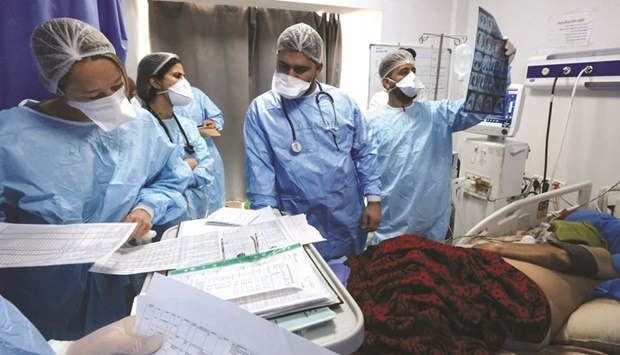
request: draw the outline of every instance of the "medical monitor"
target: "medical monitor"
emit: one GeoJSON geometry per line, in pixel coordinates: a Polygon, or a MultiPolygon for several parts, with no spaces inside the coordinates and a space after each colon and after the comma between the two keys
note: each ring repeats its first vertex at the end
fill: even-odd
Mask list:
{"type": "Polygon", "coordinates": [[[504,104],[504,115],[489,115],[480,123],[466,130],[466,132],[474,133],[497,137],[514,137],[514,136],[518,130],[521,117],[523,94],[523,85],[519,84],[511,84],[506,93],[504,104]]]}

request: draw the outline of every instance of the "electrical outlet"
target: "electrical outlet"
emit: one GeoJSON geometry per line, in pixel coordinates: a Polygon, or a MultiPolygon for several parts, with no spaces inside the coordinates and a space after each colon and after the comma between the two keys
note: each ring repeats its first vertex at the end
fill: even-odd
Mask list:
{"type": "Polygon", "coordinates": [[[551,185],[553,186],[558,185],[559,187],[563,187],[566,186],[566,183],[563,181],[558,180],[554,179],[551,185]]]}
{"type": "MultiPolygon", "coordinates": [[[[554,179],[552,183],[550,184],[551,186],[558,185],[561,187],[567,186],[565,182],[560,180],[554,179]]],[[[536,174],[532,176],[534,180],[537,180],[542,183],[543,178],[542,175],[536,175],[536,174]]],[[[549,177],[546,178],[549,179],[549,177]]]]}

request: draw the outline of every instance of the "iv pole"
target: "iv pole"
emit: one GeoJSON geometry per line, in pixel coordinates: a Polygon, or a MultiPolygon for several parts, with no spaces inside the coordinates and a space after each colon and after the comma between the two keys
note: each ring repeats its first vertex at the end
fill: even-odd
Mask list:
{"type": "Polygon", "coordinates": [[[437,63],[437,70],[436,74],[434,96],[434,100],[437,100],[438,90],[438,85],[440,72],[440,68],[442,55],[443,44],[444,38],[448,38],[454,40],[454,45],[457,46],[467,41],[467,36],[459,34],[448,34],[440,33],[442,34],[423,33],[419,39],[420,45],[431,37],[439,37],[440,39],[438,60],[437,63]]]}

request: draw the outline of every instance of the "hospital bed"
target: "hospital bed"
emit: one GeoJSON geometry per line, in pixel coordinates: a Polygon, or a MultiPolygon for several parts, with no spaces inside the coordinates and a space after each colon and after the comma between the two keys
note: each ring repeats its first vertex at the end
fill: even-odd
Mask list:
{"type": "Polygon", "coordinates": [[[564,208],[567,210],[582,209],[587,209],[588,206],[592,188],[591,182],[583,182],[578,184],[536,195],[516,201],[496,211],[477,224],[468,231],[465,236],[455,240],[454,245],[462,245],[469,244],[472,237],[481,235],[488,236],[503,236],[512,235],[521,230],[527,230],[538,226],[544,222],[549,222],[553,217],[557,217],[563,210],[553,211],[553,201],[561,198],[564,203],[571,202],[570,206],[564,208]]]}
{"type": "MultiPolygon", "coordinates": [[[[453,245],[466,245],[476,236],[504,236],[513,235],[520,230],[527,230],[538,226],[568,211],[580,209],[588,209],[590,202],[592,187],[591,181],[573,185],[516,201],[496,211],[470,229],[466,235],[453,241],[453,245]],[[557,200],[564,207],[555,210],[557,200]]],[[[552,341],[544,353],[558,354],[562,353],[591,354],[620,354],[620,302],[610,298],[598,298],[586,302],[572,314],[560,332],[552,341]]],[[[620,233],[620,219],[618,222],[618,233],[620,233]]],[[[603,204],[607,206],[606,200],[603,204]]]]}

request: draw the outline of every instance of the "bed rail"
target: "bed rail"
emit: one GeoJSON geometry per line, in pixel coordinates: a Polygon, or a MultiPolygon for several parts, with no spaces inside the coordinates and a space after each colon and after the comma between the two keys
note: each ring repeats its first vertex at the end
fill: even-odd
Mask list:
{"type": "Polygon", "coordinates": [[[588,208],[592,187],[592,183],[588,181],[550,191],[518,200],[496,211],[481,221],[468,231],[466,236],[456,239],[453,244],[456,245],[467,245],[472,236],[484,235],[493,236],[500,235],[504,236],[513,234],[520,230],[526,230],[539,225],[543,222],[548,222],[554,214],[548,212],[548,207],[551,206],[550,200],[572,194],[576,194],[577,202],[567,209],[586,209],[588,208]]]}

